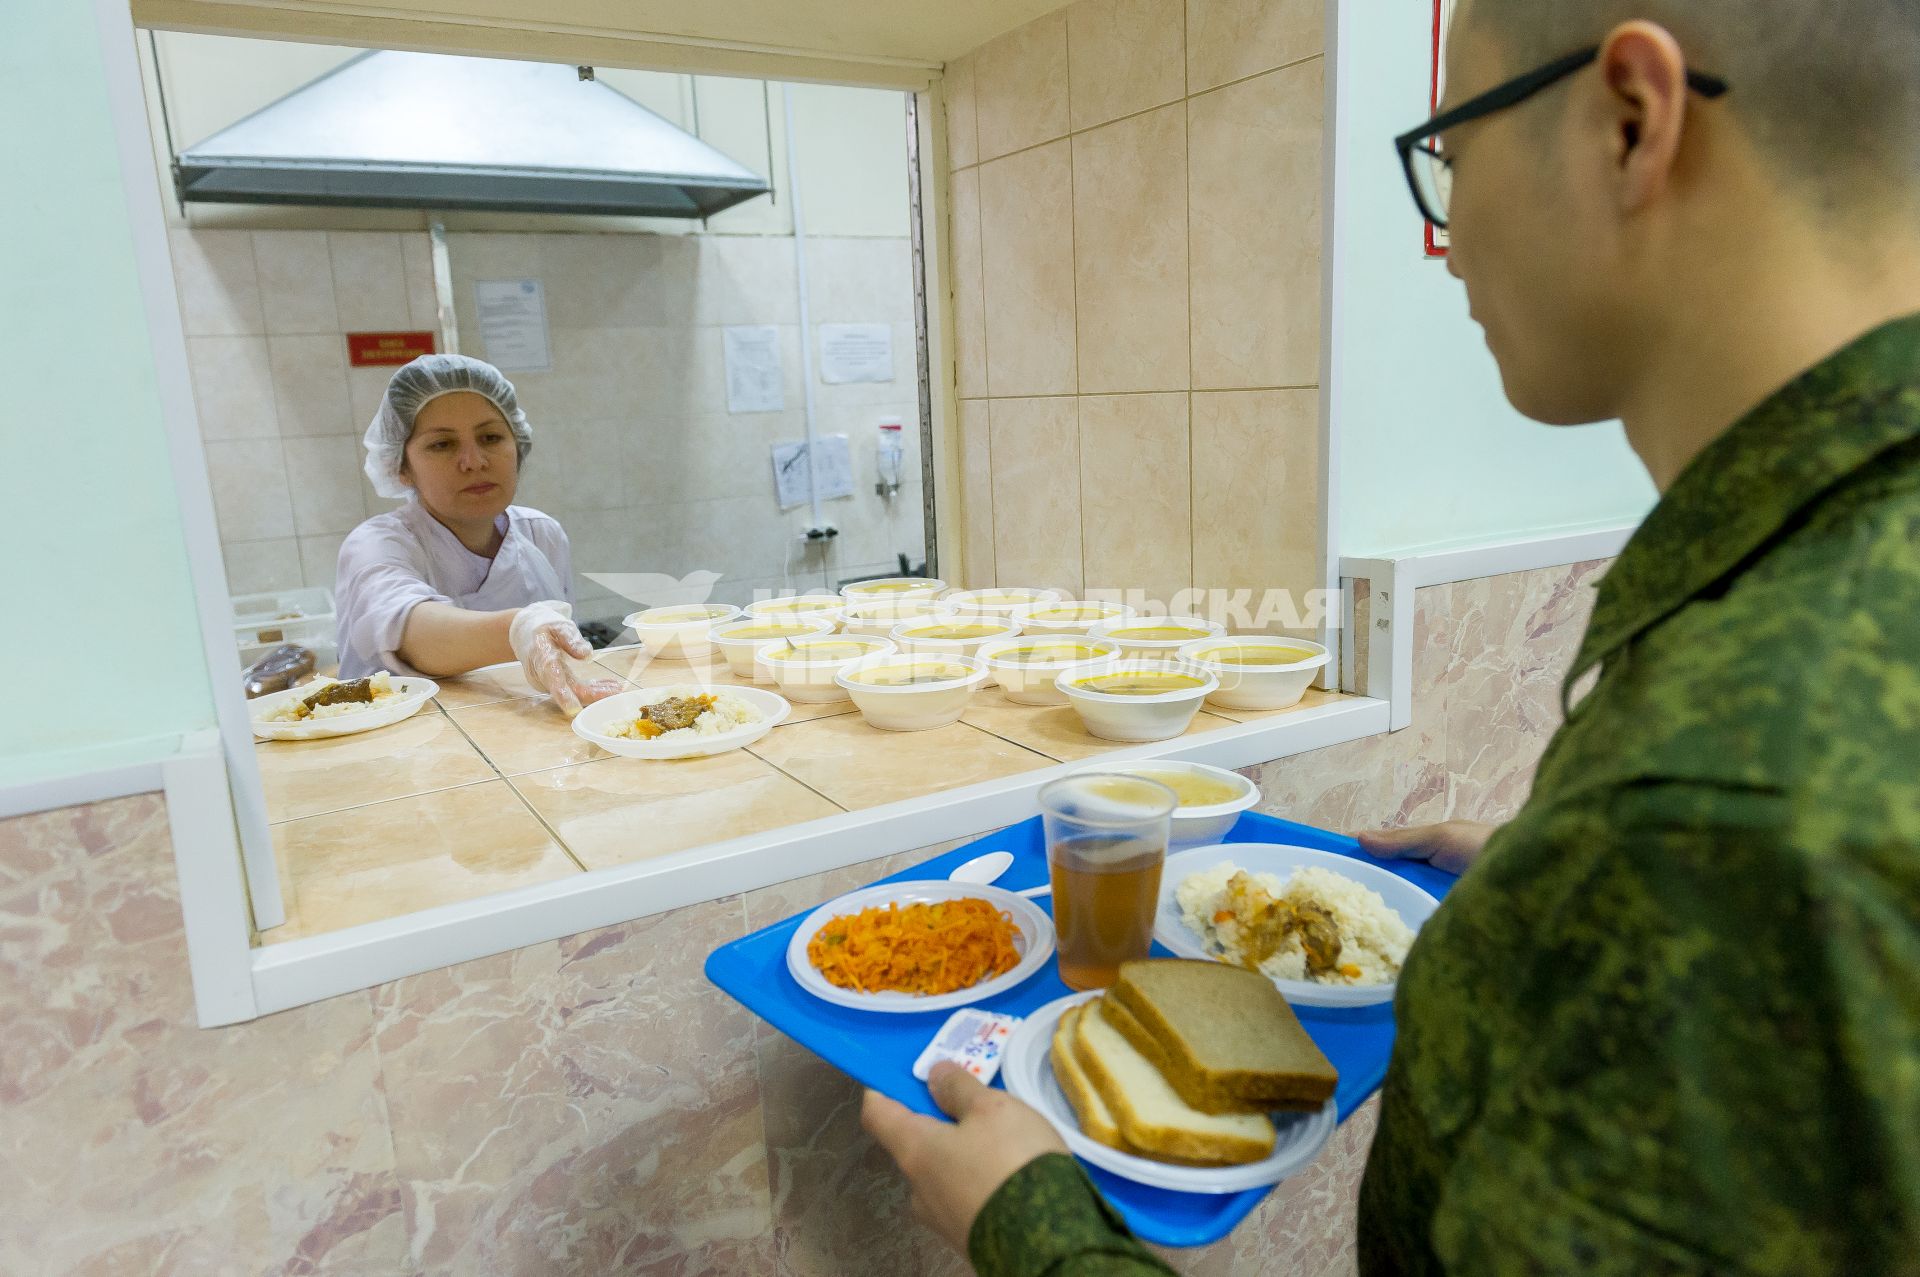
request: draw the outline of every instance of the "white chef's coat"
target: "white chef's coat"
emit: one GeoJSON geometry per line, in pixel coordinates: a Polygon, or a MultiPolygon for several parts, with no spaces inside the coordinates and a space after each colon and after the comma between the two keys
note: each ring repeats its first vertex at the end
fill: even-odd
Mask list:
{"type": "Polygon", "coordinates": [[[382,669],[397,674],[416,674],[397,654],[409,614],[419,602],[438,602],[476,611],[499,611],[549,599],[573,602],[569,539],[558,521],[535,509],[511,505],[495,522],[505,538],[493,559],[475,554],[415,499],[395,510],[368,519],[347,536],[339,554],[336,578],[336,616],[341,678],[358,678],[382,669]]]}

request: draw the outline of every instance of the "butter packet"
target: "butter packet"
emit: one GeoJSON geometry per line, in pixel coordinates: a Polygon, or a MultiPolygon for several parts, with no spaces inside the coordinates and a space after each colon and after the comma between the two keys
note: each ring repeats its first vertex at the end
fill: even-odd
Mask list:
{"type": "Polygon", "coordinates": [[[912,1070],[913,1076],[923,1082],[928,1080],[932,1066],[940,1060],[950,1060],[962,1066],[984,1084],[990,1084],[998,1072],[1006,1044],[1021,1018],[975,1008],[962,1008],[954,1013],[916,1060],[912,1070]]]}

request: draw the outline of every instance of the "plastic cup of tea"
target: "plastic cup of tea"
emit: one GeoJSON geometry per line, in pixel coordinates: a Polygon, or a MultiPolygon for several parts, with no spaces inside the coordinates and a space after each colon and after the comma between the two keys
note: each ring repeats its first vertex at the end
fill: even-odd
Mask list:
{"type": "Polygon", "coordinates": [[[1052,890],[1059,973],[1063,982],[1076,991],[1105,987],[1116,981],[1119,964],[1148,957],[1176,795],[1168,786],[1136,775],[1092,772],[1065,777],[1045,785],[1039,793],[1052,890]]]}

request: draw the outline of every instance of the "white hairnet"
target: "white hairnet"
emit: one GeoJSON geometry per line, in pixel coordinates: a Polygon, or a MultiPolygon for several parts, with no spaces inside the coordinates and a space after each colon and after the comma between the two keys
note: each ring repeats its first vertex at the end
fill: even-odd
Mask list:
{"type": "Polygon", "coordinates": [[[400,478],[404,451],[420,411],[429,401],[453,392],[471,392],[484,396],[498,408],[514,436],[518,458],[523,463],[532,446],[531,426],[518,404],[513,384],[493,365],[470,357],[452,354],[434,354],[418,357],[399,369],[391,379],[378,412],[362,438],[366,453],[363,469],[380,497],[407,498],[415,491],[400,478]]]}

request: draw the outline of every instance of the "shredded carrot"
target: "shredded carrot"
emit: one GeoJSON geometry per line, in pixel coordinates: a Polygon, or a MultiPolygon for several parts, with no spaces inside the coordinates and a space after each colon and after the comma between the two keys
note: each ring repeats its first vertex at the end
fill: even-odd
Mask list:
{"type": "Polygon", "coordinates": [[[808,960],[836,987],[869,993],[891,990],[932,996],[967,988],[1012,969],[1021,959],[1013,944],[1015,932],[1010,916],[982,899],[966,898],[944,902],[868,908],[855,915],[835,916],[808,942],[808,960]]]}

